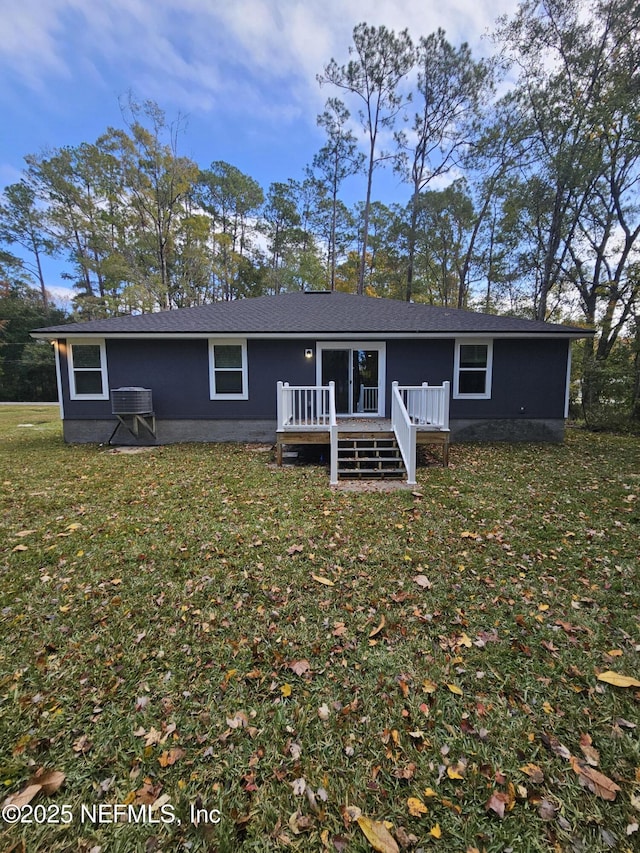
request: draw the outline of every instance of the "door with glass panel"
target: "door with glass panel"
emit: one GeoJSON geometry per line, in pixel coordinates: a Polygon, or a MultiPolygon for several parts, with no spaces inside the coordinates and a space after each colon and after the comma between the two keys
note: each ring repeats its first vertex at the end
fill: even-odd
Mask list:
{"type": "Polygon", "coordinates": [[[335,384],[337,414],[346,415],[362,415],[375,416],[379,414],[380,404],[384,405],[381,388],[381,347],[368,348],[364,345],[344,347],[323,347],[321,351],[321,383],[324,387],[332,380],[335,384]]]}

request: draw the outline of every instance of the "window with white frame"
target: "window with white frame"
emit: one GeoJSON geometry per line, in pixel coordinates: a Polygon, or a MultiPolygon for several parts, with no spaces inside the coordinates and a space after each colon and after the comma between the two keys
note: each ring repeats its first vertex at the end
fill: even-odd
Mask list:
{"type": "Polygon", "coordinates": [[[106,354],[106,348],[104,340],[92,340],[88,341],[68,341],[68,361],[70,396],[71,400],[104,400],[109,399],[106,354]]]}
{"type": "Polygon", "coordinates": [[[248,381],[246,340],[209,340],[210,389],[210,398],[214,400],[248,400],[248,381]]]}
{"type": "Polygon", "coordinates": [[[453,394],[454,398],[477,399],[489,399],[491,395],[492,367],[492,341],[456,340],[454,372],[454,385],[453,394]]]}

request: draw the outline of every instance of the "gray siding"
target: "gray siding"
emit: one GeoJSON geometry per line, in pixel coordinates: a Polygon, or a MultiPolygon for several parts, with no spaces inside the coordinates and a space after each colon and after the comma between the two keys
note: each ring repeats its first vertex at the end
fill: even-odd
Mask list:
{"type": "MultiPolygon", "coordinates": [[[[209,400],[209,377],[208,344],[207,340],[106,340],[106,348],[109,385],[111,389],[126,386],[139,386],[152,389],[154,410],[159,419],[210,419],[233,420],[276,419],[276,382],[280,380],[295,384],[315,385],[315,361],[304,359],[305,348],[315,347],[314,341],[271,341],[249,340],[247,344],[249,400],[209,400]]],[[[61,351],[61,376],[64,399],[65,419],[102,419],[111,417],[111,401],[70,401],[67,363],[61,351]]]]}
{"type": "MultiPolygon", "coordinates": [[[[314,385],[316,380],[315,340],[247,340],[249,400],[213,401],[209,399],[208,343],[203,339],[162,340],[106,340],[109,387],[140,386],[152,389],[155,413],[159,420],[256,421],[276,421],[276,382],[280,380],[293,384],[314,385]],[[313,349],[314,359],[304,359],[306,348],[313,349]]],[[[564,409],[568,339],[495,339],[493,347],[493,375],[491,400],[451,400],[451,420],[538,419],[563,419],[564,409]]],[[[430,340],[390,340],[386,347],[387,378],[386,413],[390,412],[391,382],[396,380],[403,384],[415,385],[425,381],[435,385],[447,380],[453,383],[454,339],[430,340]]],[[[61,376],[66,420],[112,420],[110,401],[70,401],[65,349],[61,347],[61,376]]]]}

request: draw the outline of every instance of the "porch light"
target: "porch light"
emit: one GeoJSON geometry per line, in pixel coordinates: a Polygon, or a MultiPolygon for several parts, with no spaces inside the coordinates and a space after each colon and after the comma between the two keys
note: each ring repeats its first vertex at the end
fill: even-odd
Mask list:
{"type": "Polygon", "coordinates": [[[313,357],[313,350],[309,348],[307,349],[305,349],[305,358],[308,359],[312,359],[313,357]]]}

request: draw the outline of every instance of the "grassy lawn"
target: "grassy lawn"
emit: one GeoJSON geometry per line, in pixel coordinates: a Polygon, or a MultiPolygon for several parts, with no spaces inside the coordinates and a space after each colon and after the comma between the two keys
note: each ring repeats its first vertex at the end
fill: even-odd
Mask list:
{"type": "Polygon", "coordinates": [[[640,689],[599,680],[607,670],[639,679],[640,445],[636,439],[569,431],[565,446],[453,446],[450,468],[420,467],[417,490],[386,493],[331,492],[325,467],[274,468],[272,454],[256,447],[183,445],[128,456],[100,446],[64,446],[56,407],[0,407],[0,734],[2,800],[42,783],[22,814],[30,823],[0,826],[0,849],[9,851],[303,851],[439,850],[446,851],[637,851],[640,817],[640,689]]]}

